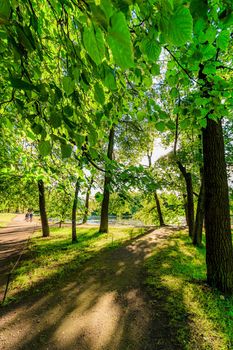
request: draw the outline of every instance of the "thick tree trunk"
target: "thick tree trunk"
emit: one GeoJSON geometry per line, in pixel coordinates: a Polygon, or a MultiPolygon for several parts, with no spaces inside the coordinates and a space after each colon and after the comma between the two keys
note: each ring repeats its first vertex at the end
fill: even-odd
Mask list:
{"type": "Polygon", "coordinates": [[[205,220],[206,244],[207,281],[211,286],[215,287],[224,292],[233,292],[233,253],[231,232],[229,202],[227,176],[225,158],[223,133],[222,129],[221,120],[217,122],[207,118],[207,127],[203,131],[203,145],[204,167],[205,206],[205,220]]]}
{"type": "Polygon", "coordinates": [[[160,224],[160,227],[165,226],[165,224],[163,218],[162,212],[159,199],[156,190],[154,193],[154,196],[156,204],[157,211],[160,224]]]}
{"type": "Polygon", "coordinates": [[[75,191],[73,203],[72,212],[72,241],[73,243],[77,242],[76,224],[76,215],[77,209],[78,195],[80,187],[79,180],[77,180],[75,186],[75,191]]]}
{"type": "Polygon", "coordinates": [[[94,181],[94,177],[92,175],[91,180],[87,189],[85,201],[85,207],[83,219],[82,223],[85,224],[87,222],[89,207],[89,200],[92,186],[94,181]]]}
{"type": "MultiPolygon", "coordinates": [[[[99,232],[102,233],[107,233],[108,231],[108,211],[109,207],[110,191],[109,186],[110,188],[111,178],[108,169],[107,170],[105,174],[103,198],[101,210],[101,216],[99,232]]],[[[112,127],[110,131],[109,137],[108,150],[107,155],[110,161],[111,160],[112,160],[113,155],[114,143],[114,127],[112,127]]]]}
{"type": "Polygon", "coordinates": [[[46,210],[45,195],[44,184],[43,180],[38,180],[39,199],[39,205],[41,221],[42,229],[42,233],[43,237],[48,237],[49,235],[49,228],[47,216],[46,210]]]}
{"type": "Polygon", "coordinates": [[[189,230],[189,236],[192,237],[193,237],[194,225],[194,208],[193,191],[192,178],[191,173],[187,172],[185,167],[182,165],[180,161],[177,161],[177,164],[185,180],[187,196],[187,222],[189,230]]]}
{"type": "Polygon", "coordinates": [[[203,177],[202,175],[200,190],[198,198],[197,208],[196,213],[196,217],[194,229],[193,238],[193,244],[197,246],[201,246],[202,242],[202,234],[204,218],[204,188],[203,177]]]}

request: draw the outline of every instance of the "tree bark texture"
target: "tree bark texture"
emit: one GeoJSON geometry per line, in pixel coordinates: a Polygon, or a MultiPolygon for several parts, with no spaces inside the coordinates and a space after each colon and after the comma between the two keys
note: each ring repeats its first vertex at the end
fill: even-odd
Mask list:
{"type": "Polygon", "coordinates": [[[72,212],[72,243],[77,242],[76,222],[77,202],[78,204],[78,195],[80,187],[79,180],[77,180],[75,186],[75,192],[73,201],[72,212]]]}
{"type": "Polygon", "coordinates": [[[207,127],[203,131],[203,146],[204,168],[205,205],[205,220],[206,244],[207,281],[212,286],[224,292],[233,292],[233,253],[231,232],[229,202],[227,176],[225,158],[223,133],[222,129],[221,120],[216,122],[207,117],[207,127]]]}
{"type": "Polygon", "coordinates": [[[85,206],[83,219],[82,223],[85,224],[87,222],[89,207],[89,202],[91,190],[94,180],[94,177],[92,176],[89,184],[87,189],[85,201],[85,206]]]}
{"type": "Polygon", "coordinates": [[[193,237],[194,225],[194,208],[193,191],[192,178],[191,173],[186,171],[186,169],[179,160],[178,162],[177,160],[177,164],[184,178],[186,186],[187,200],[187,222],[189,230],[189,236],[192,237],[193,237]]]}
{"type": "Polygon", "coordinates": [[[195,223],[193,237],[193,244],[197,246],[201,246],[202,242],[202,234],[204,218],[204,188],[203,177],[202,175],[201,181],[200,192],[199,190],[198,201],[197,206],[195,223]]]}
{"type": "Polygon", "coordinates": [[[44,184],[43,180],[38,180],[39,201],[40,217],[41,217],[42,233],[43,237],[48,237],[50,233],[49,231],[49,227],[48,222],[46,210],[45,193],[44,184]]]}
{"type": "MultiPolygon", "coordinates": [[[[108,170],[105,172],[104,187],[103,198],[101,210],[101,216],[99,232],[102,233],[107,233],[108,231],[108,215],[109,207],[110,191],[109,187],[110,187],[111,180],[111,176],[108,170]]],[[[114,141],[114,128],[112,125],[111,131],[110,129],[108,148],[107,156],[111,161],[113,157],[114,141]]]]}
{"type": "Polygon", "coordinates": [[[165,226],[165,223],[164,222],[161,208],[159,198],[156,191],[154,192],[154,196],[156,204],[157,211],[160,224],[160,227],[165,226]]]}

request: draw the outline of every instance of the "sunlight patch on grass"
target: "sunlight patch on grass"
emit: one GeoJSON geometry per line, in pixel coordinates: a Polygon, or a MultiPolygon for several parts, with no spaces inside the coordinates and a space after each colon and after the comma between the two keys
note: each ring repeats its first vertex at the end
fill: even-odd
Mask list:
{"type": "Polygon", "coordinates": [[[205,253],[205,248],[195,248],[190,242],[187,232],[180,231],[167,239],[158,244],[152,256],[147,260],[146,265],[148,275],[147,280],[148,289],[152,297],[155,298],[165,305],[170,321],[170,326],[177,329],[175,336],[177,341],[182,349],[191,350],[197,349],[200,350],[227,350],[233,349],[233,297],[223,297],[219,292],[208,287],[205,281],[206,276],[205,253]]]}

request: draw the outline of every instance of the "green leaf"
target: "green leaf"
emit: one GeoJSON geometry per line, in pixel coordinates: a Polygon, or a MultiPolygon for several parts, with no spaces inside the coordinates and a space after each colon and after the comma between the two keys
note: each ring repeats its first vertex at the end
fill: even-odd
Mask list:
{"type": "Polygon", "coordinates": [[[113,13],[113,8],[111,2],[112,1],[106,0],[101,0],[100,3],[100,7],[104,12],[107,19],[109,20],[113,13]]]}
{"type": "Polygon", "coordinates": [[[104,80],[103,82],[105,86],[109,89],[113,91],[117,89],[117,87],[115,77],[113,70],[109,68],[110,69],[105,69],[105,75],[104,80]]]}
{"type": "Polygon", "coordinates": [[[163,132],[165,130],[166,124],[162,121],[160,121],[156,123],[155,126],[158,131],[163,132]]]}
{"type": "Polygon", "coordinates": [[[206,32],[205,35],[207,41],[211,44],[213,43],[216,37],[216,29],[212,27],[209,27],[206,32]]]}
{"type": "Polygon", "coordinates": [[[38,145],[39,151],[42,156],[46,156],[50,154],[52,148],[51,145],[49,141],[40,141],[38,145]]]}
{"type": "Polygon", "coordinates": [[[204,67],[203,72],[203,73],[208,75],[209,74],[215,74],[216,72],[216,63],[214,62],[207,62],[204,67]]]}
{"type": "Polygon", "coordinates": [[[98,83],[96,83],[94,88],[95,90],[94,96],[96,101],[102,105],[104,105],[105,99],[104,91],[103,90],[102,86],[98,83]]]}
{"type": "Polygon", "coordinates": [[[52,127],[57,128],[59,128],[61,126],[62,122],[60,114],[56,113],[51,113],[50,118],[50,122],[52,127]]]}
{"type": "Polygon", "coordinates": [[[175,98],[179,96],[179,90],[178,92],[177,88],[173,87],[170,92],[171,97],[175,98]]]}
{"type": "Polygon", "coordinates": [[[185,44],[192,39],[192,28],[193,26],[192,17],[187,7],[179,6],[169,20],[168,23],[165,35],[169,43],[179,46],[181,46],[185,44]]]}
{"type": "Polygon", "coordinates": [[[190,123],[190,119],[187,118],[183,120],[180,122],[180,127],[181,129],[185,129],[189,127],[190,123]]]}
{"type": "Polygon", "coordinates": [[[130,68],[134,66],[133,49],[130,37],[130,33],[128,27],[127,22],[123,13],[119,12],[113,15],[110,20],[111,24],[108,34],[107,40],[113,56],[115,63],[124,69],[130,68]]]}
{"type": "Polygon", "coordinates": [[[65,76],[62,81],[63,82],[63,86],[65,93],[66,91],[67,96],[71,95],[74,91],[75,89],[75,85],[74,81],[70,78],[71,77],[65,76]]]}
{"type": "Polygon", "coordinates": [[[217,48],[222,49],[220,50],[226,51],[226,50],[228,47],[230,39],[230,34],[228,30],[223,30],[219,35],[216,40],[216,42],[217,48]]]}
{"type": "Polygon", "coordinates": [[[141,51],[147,56],[148,60],[153,62],[158,60],[159,57],[161,52],[161,47],[159,43],[156,39],[152,38],[146,38],[142,40],[141,45],[141,51]]]}
{"type": "Polygon", "coordinates": [[[207,119],[205,118],[200,119],[198,121],[199,125],[203,128],[206,128],[207,124],[207,119]]]}
{"type": "Polygon", "coordinates": [[[92,24],[91,27],[86,27],[84,28],[83,37],[84,46],[92,60],[98,65],[102,62],[105,56],[105,50],[104,37],[102,31],[97,27],[94,31],[94,28],[92,24]]]}
{"type": "Polygon", "coordinates": [[[11,8],[9,0],[1,0],[0,3],[0,25],[6,23],[10,16],[11,8]]]}
{"type": "Polygon", "coordinates": [[[63,144],[62,142],[60,146],[61,147],[61,151],[62,157],[63,159],[68,158],[71,156],[72,150],[72,146],[68,144],[63,144]]]}
{"type": "Polygon", "coordinates": [[[103,199],[103,194],[99,192],[98,191],[95,195],[95,198],[97,202],[101,202],[103,199]]]}
{"type": "Polygon", "coordinates": [[[203,60],[208,60],[212,58],[216,55],[216,48],[212,45],[208,45],[204,47],[202,51],[203,56],[203,60]]]}
{"type": "Polygon", "coordinates": [[[151,68],[151,72],[152,76],[156,76],[160,74],[160,65],[158,64],[153,64],[151,68]]]}
{"type": "Polygon", "coordinates": [[[36,90],[36,86],[32,84],[22,80],[23,79],[15,78],[11,78],[9,79],[13,88],[25,90],[36,90]]]}

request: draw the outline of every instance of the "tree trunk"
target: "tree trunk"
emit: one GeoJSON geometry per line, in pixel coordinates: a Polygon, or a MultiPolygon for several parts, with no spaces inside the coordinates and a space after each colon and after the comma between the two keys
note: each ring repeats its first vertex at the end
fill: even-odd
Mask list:
{"type": "Polygon", "coordinates": [[[82,223],[85,224],[87,221],[88,214],[89,208],[89,201],[91,189],[94,181],[94,177],[92,176],[88,187],[87,189],[85,203],[85,207],[83,219],[82,223]]]}
{"type": "MultiPolygon", "coordinates": [[[[108,213],[109,205],[110,191],[109,187],[111,182],[111,178],[108,168],[105,174],[103,198],[101,210],[101,216],[99,232],[102,233],[107,233],[108,231],[108,213]]],[[[111,131],[110,129],[108,148],[107,157],[108,155],[109,160],[112,160],[113,155],[114,143],[114,128],[112,125],[111,131]]]]}
{"type": "Polygon", "coordinates": [[[188,197],[184,194],[183,193],[184,206],[185,216],[187,227],[189,225],[188,220],[188,213],[187,202],[186,197],[188,197]]]}
{"type": "Polygon", "coordinates": [[[72,212],[72,241],[73,243],[77,242],[76,224],[76,215],[77,209],[78,195],[80,187],[79,180],[77,180],[75,186],[75,191],[73,203],[72,212]]]}
{"type": "Polygon", "coordinates": [[[179,160],[178,162],[177,160],[177,164],[185,180],[186,185],[187,199],[187,222],[189,229],[189,236],[192,237],[193,237],[194,225],[194,208],[193,191],[192,178],[191,173],[186,171],[186,169],[179,160]]]}
{"type": "Polygon", "coordinates": [[[221,120],[215,122],[207,117],[207,127],[203,131],[203,145],[204,167],[205,206],[205,220],[206,244],[207,281],[212,286],[224,292],[233,292],[233,253],[231,232],[229,202],[227,176],[225,158],[223,133],[222,129],[221,120]]]}
{"type": "Polygon", "coordinates": [[[49,232],[49,228],[47,216],[46,210],[45,195],[44,184],[43,180],[38,180],[39,199],[39,203],[40,215],[41,219],[42,231],[43,237],[48,237],[50,233],[49,232]]]}
{"type": "Polygon", "coordinates": [[[200,247],[202,243],[202,234],[204,218],[204,188],[203,177],[202,175],[201,182],[200,191],[199,193],[197,207],[196,213],[196,217],[194,229],[193,238],[193,244],[200,247]]]}
{"type": "Polygon", "coordinates": [[[162,213],[159,199],[156,191],[154,192],[154,196],[156,203],[157,211],[160,224],[160,227],[165,226],[165,223],[164,222],[162,213]]]}

